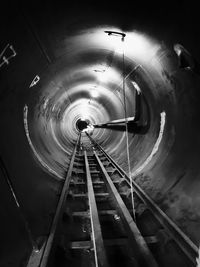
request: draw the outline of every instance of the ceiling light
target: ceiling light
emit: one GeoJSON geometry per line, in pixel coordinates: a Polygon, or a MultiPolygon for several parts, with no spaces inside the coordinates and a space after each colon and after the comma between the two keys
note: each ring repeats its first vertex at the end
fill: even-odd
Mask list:
{"type": "Polygon", "coordinates": [[[110,35],[112,36],[121,37],[121,39],[118,38],[118,41],[116,38],[113,43],[114,43],[114,48],[115,52],[122,54],[123,54],[124,50],[124,39],[126,35],[126,34],[122,32],[112,31],[103,31],[106,33],[110,36],[110,35]]]}
{"type": "Polygon", "coordinates": [[[117,36],[121,36],[122,39],[121,39],[123,42],[126,35],[125,33],[114,31],[103,31],[109,35],[117,36]]]}
{"type": "Polygon", "coordinates": [[[100,73],[104,73],[105,72],[105,68],[104,70],[96,69],[93,71],[100,73]]]}

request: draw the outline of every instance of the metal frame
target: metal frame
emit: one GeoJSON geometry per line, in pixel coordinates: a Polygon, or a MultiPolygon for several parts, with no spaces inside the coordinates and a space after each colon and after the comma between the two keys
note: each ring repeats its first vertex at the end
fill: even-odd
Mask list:
{"type": "Polygon", "coordinates": [[[54,239],[58,224],[60,220],[63,211],[63,207],[66,199],[68,189],[73,168],[74,162],[75,157],[78,145],[80,140],[80,136],[79,136],[72,155],[69,168],[67,174],[63,187],[59,201],[57,206],[55,215],[52,223],[51,226],[49,235],[46,241],[43,245],[39,252],[37,253],[33,251],[30,257],[28,262],[27,267],[38,267],[38,266],[42,267],[46,267],[48,262],[54,239]]]}
{"type": "MultiPolygon", "coordinates": [[[[182,230],[167,216],[150,197],[132,180],[132,184],[134,189],[135,194],[142,200],[155,217],[165,229],[171,237],[177,244],[179,247],[191,261],[192,263],[196,265],[196,259],[198,256],[198,247],[194,244],[190,238],[186,236],[182,230]]],[[[116,168],[120,173],[124,175],[126,181],[130,186],[130,180],[125,171],[114,161],[112,157],[107,154],[100,145],[96,142],[89,136],[89,137],[97,146],[103,153],[107,158],[116,168]]]]}
{"type": "Polygon", "coordinates": [[[125,226],[125,227],[129,234],[129,238],[131,242],[133,254],[136,258],[139,263],[143,266],[156,267],[158,266],[144,239],[141,234],[129,211],[128,210],[116,188],[107,172],[98,156],[96,152],[94,150],[94,154],[98,163],[100,168],[101,168],[102,174],[105,179],[106,184],[111,196],[115,203],[120,216],[125,226]]]}
{"type": "Polygon", "coordinates": [[[86,151],[84,151],[85,166],[86,172],[87,183],[90,212],[91,223],[92,231],[92,236],[94,249],[95,261],[95,266],[98,267],[107,267],[109,266],[107,260],[107,258],[104,246],[103,240],[100,223],[97,208],[94,191],[90,172],[88,160],[86,151]]]}

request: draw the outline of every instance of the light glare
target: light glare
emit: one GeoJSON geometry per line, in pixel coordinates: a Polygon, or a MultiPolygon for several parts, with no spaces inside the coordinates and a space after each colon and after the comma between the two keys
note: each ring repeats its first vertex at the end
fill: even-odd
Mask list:
{"type": "Polygon", "coordinates": [[[137,91],[139,93],[141,93],[141,90],[137,83],[133,81],[132,83],[134,87],[137,91]]]}
{"type": "Polygon", "coordinates": [[[91,97],[95,98],[99,96],[99,94],[97,90],[92,90],[91,93],[91,97]]]}
{"type": "Polygon", "coordinates": [[[120,80],[120,73],[113,69],[109,68],[108,67],[105,71],[101,71],[97,72],[97,71],[95,72],[98,80],[101,82],[106,82],[110,80],[111,81],[116,80],[120,80]]]}

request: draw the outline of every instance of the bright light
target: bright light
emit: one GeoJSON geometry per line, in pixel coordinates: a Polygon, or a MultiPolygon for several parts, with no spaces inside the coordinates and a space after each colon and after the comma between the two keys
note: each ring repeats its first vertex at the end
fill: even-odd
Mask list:
{"type": "Polygon", "coordinates": [[[123,54],[124,52],[124,41],[119,41],[121,42],[117,41],[116,43],[115,50],[116,53],[123,54]]]}
{"type": "Polygon", "coordinates": [[[81,131],[84,132],[90,133],[94,130],[94,126],[90,124],[91,125],[86,126],[88,127],[84,129],[81,131]]]}
{"type": "Polygon", "coordinates": [[[127,55],[132,56],[142,61],[148,61],[152,59],[154,57],[160,46],[154,42],[152,41],[146,36],[142,34],[140,34],[136,32],[131,32],[127,34],[124,44],[124,50],[126,54],[127,55]]]}
{"type": "Polygon", "coordinates": [[[90,114],[91,110],[89,108],[87,104],[83,103],[84,104],[80,104],[80,107],[81,113],[83,117],[83,118],[87,118],[90,114]]]}
{"type": "Polygon", "coordinates": [[[102,82],[106,82],[108,78],[106,77],[108,76],[106,72],[102,73],[104,72],[100,73],[98,73],[98,80],[102,82]]]}
{"type": "Polygon", "coordinates": [[[96,69],[93,71],[97,74],[98,80],[104,82],[102,81],[106,81],[106,74],[105,76],[106,72],[106,69],[96,69]]]}
{"type": "Polygon", "coordinates": [[[114,48],[115,52],[120,53],[118,54],[123,54],[124,52],[124,39],[126,35],[125,33],[113,31],[105,31],[105,33],[107,33],[112,39],[113,37],[114,48]]]}
{"type": "Polygon", "coordinates": [[[107,36],[108,40],[115,51],[116,53],[120,53],[121,54],[125,53],[126,56],[132,56],[142,61],[151,59],[155,54],[159,47],[156,43],[152,42],[148,37],[140,33],[134,32],[135,31],[126,33],[126,38],[125,36],[123,41],[122,38],[118,35],[113,35],[107,36]]]}
{"type": "Polygon", "coordinates": [[[91,97],[95,98],[99,96],[99,94],[97,90],[93,89],[92,89],[90,93],[91,95],[91,97]]]}
{"type": "Polygon", "coordinates": [[[99,68],[97,65],[97,67],[94,71],[98,80],[101,82],[106,82],[110,80],[111,81],[115,80],[119,80],[121,79],[120,75],[119,71],[118,73],[115,69],[109,67],[105,68],[104,67],[103,71],[101,65],[99,68]]]}
{"type": "Polygon", "coordinates": [[[134,87],[137,91],[139,93],[141,93],[141,90],[137,83],[133,81],[132,83],[134,87]]]}
{"type": "Polygon", "coordinates": [[[92,28],[81,32],[75,36],[71,37],[67,37],[65,41],[66,45],[70,47],[72,51],[81,51],[85,49],[87,50],[91,49],[104,49],[112,51],[122,51],[121,46],[124,46],[124,50],[125,56],[135,60],[136,59],[142,62],[149,62],[152,58],[156,56],[156,52],[160,49],[160,45],[157,41],[145,34],[131,30],[127,32],[123,42],[121,36],[116,36],[112,35],[108,36],[104,31],[107,30],[114,32],[121,32],[120,28],[111,27],[107,28],[107,27],[102,27],[92,28]]]}
{"type": "Polygon", "coordinates": [[[107,38],[111,38],[113,43],[114,47],[113,47],[115,52],[121,54],[125,53],[124,52],[125,43],[126,41],[121,39],[121,38],[118,37],[120,36],[116,36],[112,35],[114,36],[110,36],[107,38]]]}

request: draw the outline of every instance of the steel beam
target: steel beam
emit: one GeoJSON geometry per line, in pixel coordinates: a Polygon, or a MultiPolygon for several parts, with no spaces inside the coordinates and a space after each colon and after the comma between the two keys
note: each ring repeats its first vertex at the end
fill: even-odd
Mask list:
{"type": "Polygon", "coordinates": [[[27,267],[46,267],[48,262],[48,261],[51,251],[55,235],[59,221],[62,215],[63,209],[67,194],[71,176],[73,168],[75,156],[76,154],[78,144],[80,140],[80,135],[75,146],[70,163],[70,164],[65,181],[63,187],[59,201],[57,206],[55,215],[51,226],[49,235],[46,241],[43,245],[41,249],[38,253],[35,253],[35,251],[33,251],[30,257],[28,262],[27,267]]]}
{"type": "MultiPolygon", "coordinates": [[[[155,217],[165,229],[172,238],[183,252],[184,252],[194,265],[195,263],[196,265],[196,259],[198,256],[198,251],[199,253],[198,247],[194,244],[190,238],[186,236],[184,232],[163,212],[155,202],[145,193],[143,189],[132,180],[132,182],[135,194],[142,200],[155,217]]],[[[125,178],[128,184],[130,185],[130,180],[126,173],[114,160],[114,159],[105,152],[102,147],[89,136],[89,137],[93,142],[103,153],[112,163],[125,178]]]]}
{"type": "Polygon", "coordinates": [[[132,250],[134,255],[137,259],[139,264],[145,264],[141,266],[150,267],[156,267],[158,266],[144,239],[141,234],[128,210],[121,197],[111,179],[103,165],[96,152],[94,150],[94,154],[96,158],[100,168],[101,168],[102,174],[105,179],[106,184],[109,192],[116,205],[119,214],[124,224],[126,229],[129,234],[129,237],[131,241],[131,245],[133,245],[132,250]]]}
{"type": "Polygon", "coordinates": [[[88,195],[90,211],[90,215],[92,231],[92,236],[94,249],[95,259],[95,266],[98,267],[108,267],[107,257],[105,251],[102,234],[99,218],[97,208],[94,191],[90,172],[88,160],[86,151],[84,151],[85,166],[86,172],[88,195]]]}

